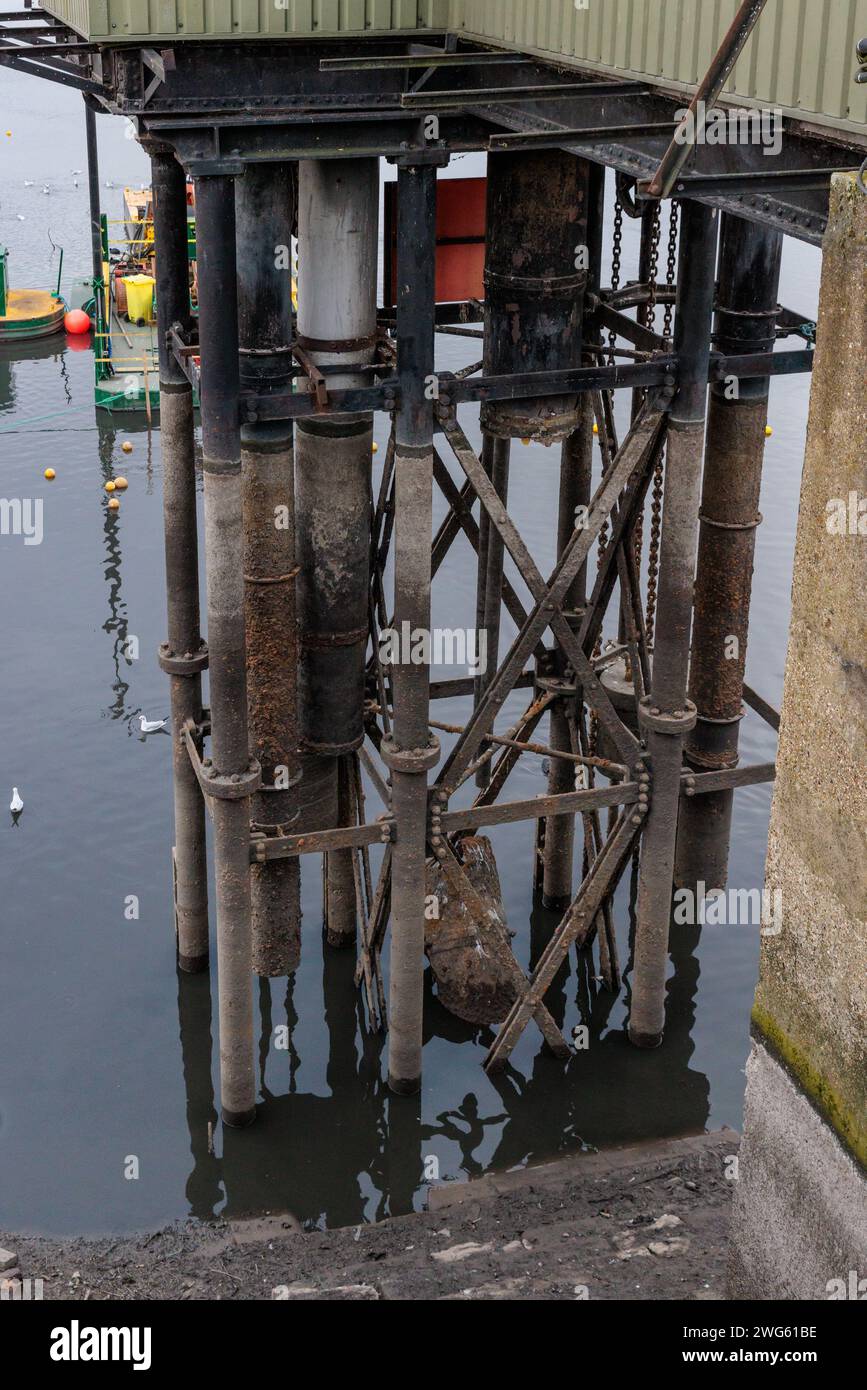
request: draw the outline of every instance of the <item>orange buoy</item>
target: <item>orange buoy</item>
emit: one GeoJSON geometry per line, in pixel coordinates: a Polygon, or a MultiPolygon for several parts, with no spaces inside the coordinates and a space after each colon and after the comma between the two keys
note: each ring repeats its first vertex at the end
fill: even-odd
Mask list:
{"type": "Polygon", "coordinates": [[[126,440],[122,443],[121,448],[123,453],[128,454],[133,451],[133,446],[131,441],[126,440]]]}
{"type": "Polygon", "coordinates": [[[128,482],[126,478],[122,476],[117,476],[114,481],[115,485],[115,489],[121,491],[126,490],[128,486],[128,482]]]}
{"type": "Polygon", "coordinates": [[[109,509],[114,510],[119,510],[120,506],[119,500],[115,498],[111,498],[108,504],[109,509]]]}
{"type": "Polygon", "coordinates": [[[53,480],[56,476],[55,469],[49,467],[44,470],[44,477],[48,480],[53,480]]]}
{"type": "Polygon", "coordinates": [[[67,332],[73,335],[78,335],[83,334],[89,331],[91,327],[91,321],[89,315],[80,309],[74,309],[67,312],[64,317],[64,326],[67,332]]]}

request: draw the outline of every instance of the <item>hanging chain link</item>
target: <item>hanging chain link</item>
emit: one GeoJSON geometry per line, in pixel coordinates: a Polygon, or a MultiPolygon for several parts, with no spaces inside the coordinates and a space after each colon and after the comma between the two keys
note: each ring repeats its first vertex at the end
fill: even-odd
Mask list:
{"type": "Polygon", "coordinates": [[[657,302],[657,287],[661,233],[661,205],[657,202],[654,207],[650,238],[650,248],[648,272],[649,282],[649,297],[646,326],[655,331],[657,302]]]}
{"type": "MultiPolygon", "coordinates": [[[[616,292],[620,287],[622,264],[624,209],[618,198],[615,202],[612,250],[611,277],[610,284],[612,292],[616,292]]],[[[601,526],[598,537],[597,559],[598,569],[602,567],[609,542],[609,526],[607,521],[601,526]]],[[[596,750],[598,739],[598,718],[595,711],[591,710],[588,733],[588,743],[591,754],[596,750]]],[[[597,430],[600,438],[605,431],[605,445],[609,443],[605,408],[599,409],[599,417],[596,422],[597,430]]],[[[608,365],[615,365],[616,332],[611,330],[608,335],[608,365]]],[[[593,658],[598,657],[601,649],[601,637],[594,646],[593,658]]],[[[603,450],[603,456],[607,457],[609,451],[606,446],[603,450]]],[[[603,398],[601,393],[599,399],[601,404],[603,398]]]]}
{"type": "MultiPolygon", "coordinates": [[[[670,204],[670,216],[668,242],[666,285],[673,288],[676,281],[678,241],[679,206],[673,199],[670,204]]],[[[674,302],[668,302],[664,308],[664,335],[670,338],[673,332],[674,310],[674,302]]]]}
{"type": "MultiPolygon", "coordinates": [[[[664,484],[664,457],[662,451],[654,470],[652,489],[651,526],[648,561],[648,576],[646,626],[648,647],[652,648],[654,641],[660,542],[664,484]]],[[[670,208],[666,279],[666,286],[673,288],[676,282],[679,210],[677,203],[672,200],[670,208]]],[[[671,338],[674,321],[674,302],[667,302],[664,307],[664,335],[671,338]]]]}
{"type": "MultiPolygon", "coordinates": [[[[624,210],[619,198],[615,203],[612,253],[611,286],[612,293],[620,289],[623,236],[623,224],[624,210]]],[[[614,365],[614,350],[616,343],[616,333],[612,330],[608,334],[609,365],[614,365]]]]}

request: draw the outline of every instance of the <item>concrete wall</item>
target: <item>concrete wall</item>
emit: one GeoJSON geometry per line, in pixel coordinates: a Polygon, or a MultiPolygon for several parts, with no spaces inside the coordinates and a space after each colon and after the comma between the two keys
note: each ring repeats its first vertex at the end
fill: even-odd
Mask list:
{"type": "Polygon", "coordinates": [[[767,887],[782,894],[782,928],[778,936],[764,936],[754,1011],[755,1045],[748,1072],[746,1121],[734,1225],[733,1292],[744,1297],[828,1298],[827,1281],[856,1272],[867,1281],[867,1196],[863,1166],[867,1160],[867,598],[867,301],[867,198],[848,174],[833,180],[831,218],[825,243],[819,324],[795,562],[792,615],[766,876],[767,887]]]}

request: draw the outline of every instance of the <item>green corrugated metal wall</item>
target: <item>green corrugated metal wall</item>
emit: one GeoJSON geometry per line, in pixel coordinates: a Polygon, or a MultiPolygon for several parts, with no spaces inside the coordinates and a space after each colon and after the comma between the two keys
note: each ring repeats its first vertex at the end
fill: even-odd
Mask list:
{"type": "MultiPolygon", "coordinates": [[[[87,36],[104,39],[253,36],[263,34],[309,36],[452,27],[470,35],[602,70],[658,79],[683,90],[699,82],[737,10],[740,0],[586,0],[586,8],[571,0],[46,0],[45,8],[87,36]]],[[[867,0],[770,0],[726,91],[743,102],[771,105],[816,122],[862,131],[867,119],[867,89],[853,84],[855,41],[867,35],[867,0]]]]}
{"type": "MultiPolygon", "coordinates": [[[[573,0],[458,0],[465,33],[496,40],[521,49],[565,57],[602,70],[662,79],[677,87],[692,87],[700,81],[739,7],[739,0],[588,0],[586,8],[578,8],[573,0]]],[[[727,93],[745,102],[777,106],[803,118],[857,130],[867,122],[867,88],[854,86],[855,43],[867,34],[867,0],[770,0],[727,86],[727,93]]]]}
{"type": "Polygon", "coordinates": [[[43,7],[84,35],[96,39],[141,39],[197,37],[238,38],[272,34],[278,35],[319,36],[347,33],[368,33],[422,29],[445,29],[450,22],[450,0],[47,0],[43,7]]]}

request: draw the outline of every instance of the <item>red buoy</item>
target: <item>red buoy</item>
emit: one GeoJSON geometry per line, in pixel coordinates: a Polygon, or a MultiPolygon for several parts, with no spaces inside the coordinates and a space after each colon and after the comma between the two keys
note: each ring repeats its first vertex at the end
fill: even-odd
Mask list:
{"type": "Polygon", "coordinates": [[[64,319],[64,324],[66,331],[70,334],[77,335],[87,333],[91,327],[91,320],[88,314],[80,309],[73,309],[66,313],[64,319]]]}

